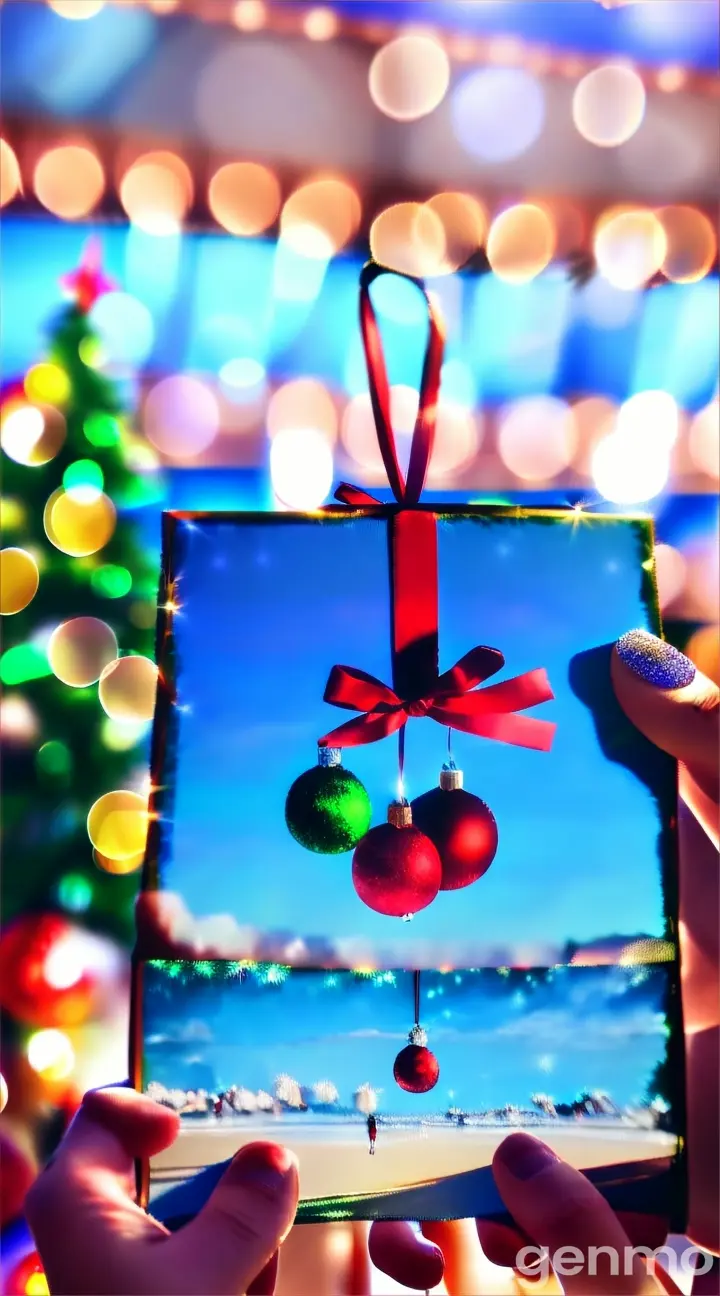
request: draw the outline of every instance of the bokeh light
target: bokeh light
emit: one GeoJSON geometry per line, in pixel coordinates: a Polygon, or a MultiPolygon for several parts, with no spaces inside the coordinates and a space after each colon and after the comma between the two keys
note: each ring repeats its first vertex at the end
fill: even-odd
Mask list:
{"type": "Polygon", "coordinates": [[[67,1035],[56,1029],[44,1029],[33,1033],[28,1041],[27,1048],[27,1056],[30,1067],[44,1079],[53,1082],[65,1079],[71,1074],[75,1064],[75,1054],[71,1043],[67,1035]]]}
{"type": "Polygon", "coordinates": [[[316,179],[301,186],[289,197],[283,208],[280,219],[281,236],[293,250],[304,256],[324,260],[336,254],[354,238],[359,227],[361,216],[361,203],[355,189],[345,181],[334,179],[316,179]]]}
{"type": "Polygon", "coordinates": [[[114,505],[108,496],[94,491],[89,499],[84,492],[59,490],[50,497],[45,509],[44,522],[46,534],[53,545],[62,552],[74,557],[85,557],[97,552],[110,540],[115,530],[117,515],[114,505]]]}
{"type": "Polygon", "coordinates": [[[93,848],[93,860],[99,870],[114,875],[126,875],[134,872],[141,867],[144,861],[144,850],[132,856],[121,859],[113,859],[103,855],[93,848]]]}
{"type": "Polygon", "coordinates": [[[0,138],[0,208],[10,203],[22,190],[21,174],[18,161],[14,151],[4,138],[0,138]]]}
{"type": "Polygon", "coordinates": [[[60,16],[66,19],[76,21],[89,19],[95,17],[105,6],[106,0],[48,0],[49,7],[60,16]]]}
{"type": "Polygon", "coordinates": [[[31,367],[27,372],[23,384],[25,393],[30,401],[39,404],[48,404],[52,406],[61,406],[67,402],[71,394],[71,384],[68,374],[58,365],[50,363],[41,363],[31,367]]]}
{"type": "Polygon", "coordinates": [[[266,7],[262,0],[237,0],[232,10],[232,21],[239,30],[248,33],[260,30],[265,25],[267,15],[266,7]]]}
{"type": "Polygon", "coordinates": [[[91,574],[91,587],[95,593],[101,597],[112,599],[125,597],[132,588],[132,576],[128,568],[115,564],[105,564],[94,569],[91,574]]]}
{"type": "Polygon", "coordinates": [[[555,232],[552,220],[547,210],[535,204],[517,204],[498,214],[492,222],[487,244],[487,256],[493,271],[498,277],[510,283],[526,283],[533,279],[545,269],[553,258],[556,244],[555,232]]]}
{"type": "Polygon", "coordinates": [[[717,480],[720,480],[720,401],[716,398],[695,415],[691,424],[689,436],[689,452],[694,466],[700,471],[717,480]]]}
{"type": "Polygon", "coordinates": [[[273,439],[279,432],[301,429],[315,429],[323,433],[331,444],[336,440],[338,425],[338,416],[333,399],[325,386],[317,380],[310,378],[302,378],[284,384],[275,391],[269,403],[267,415],[267,434],[273,439]]]}
{"type": "Polygon", "coordinates": [[[108,717],[117,721],[128,721],[147,722],[153,718],[158,678],[158,669],[154,662],[145,656],[135,655],[115,659],[105,668],[100,676],[98,692],[100,702],[108,717]]]}
{"type": "Polygon", "coordinates": [[[452,114],[455,133],[462,146],[472,155],[485,162],[505,162],[522,155],[540,138],[545,122],[545,96],[539,80],[529,72],[513,68],[489,67],[470,72],[457,86],[452,95],[452,114]]]}
{"type": "Polygon", "coordinates": [[[321,6],[308,11],[303,20],[303,30],[306,37],[314,41],[324,41],[332,39],[337,33],[339,27],[338,18],[330,7],[321,6]]]}
{"type": "Polygon", "coordinates": [[[101,732],[101,738],[104,746],[111,751],[122,752],[130,750],[135,747],[146,737],[148,730],[148,721],[117,721],[107,717],[102,721],[101,732]]]}
{"type": "Polygon", "coordinates": [[[25,697],[15,692],[0,698],[0,735],[5,743],[12,745],[26,746],[37,737],[39,730],[39,722],[37,714],[32,706],[25,697]]]}
{"type": "Polygon", "coordinates": [[[42,744],[36,753],[35,762],[39,774],[53,781],[66,781],[71,774],[73,763],[71,752],[65,743],[55,739],[42,744]]]}
{"type": "Polygon", "coordinates": [[[439,216],[429,205],[412,202],[404,202],[387,207],[372,221],[369,236],[371,254],[377,262],[393,270],[419,277],[431,277],[442,272],[446,250],[446,241],[443,223],[439,216]]]}
{"type": "Polygon", "coordinates": [[[654,555],[656,580],[658,588],[658,595],[660,607],[663,611],[676,600],[682,592],[685,584],[687,568],[685,560],[681,552],[670,545],[660,543],[655,546],[654,555]]]}
{"type": "Polygon", "coordinates": [[[608,281],[616,287],[625,290],[641,288],[662,266],[668,251],[668,241],[663,226],[653,211],[639,209],[606,213],[597,224],[594,237],[594,252],[598,268],[608,281]]]}
{"type": "Polygon", "coordinates": [[[102,492],[104,484],[102,469],[94,460],[86,459],[74,460],[65,470],[63,477],[63,486],[67,492],[73,493],[76,498],[82,501],[91,502],[97,498],[102,492]]]}
{"type": "Polygon", "coordinates": [[[720,626],[713,624],[699,628],[691,637],[685,649],[686,654],[699,670],[720,687],[720,626]]]}
{"type": "Polygon", "coordinates": [[[67,873],[60,880],[57,886],[56,892],[59,903],[67,911],[73,913],[84,913],[90,907],[93,897],[93,887],[90,879],[81,873],[67,873]]]}
{"type": "Polygon", "coordinates": [[[146,306],[134,296],[123,292],[109,292],[100,296],[89,313],[89,323],[97,334],[102,351],[102,367],[139,369],[147,360],[153,348],[155,331],[152,315],[146,306]]]}
{"type": "Polygon", "coordinates": [[[640,127],[645,113],[646,97],[643,81],[632,68],[621,64],[605,64],[589,72],[577,85],[573,98],[573,120],[578,131],[589,142],[600,147],[615,147],[629,140],[640,127]]]}
{"type": "Polygon", "coordinates": [[[270,469],[272,486],[276,498],[287,508],[300,511],[314,510],[323,504],[331,490],[334,470],[332,449],[325,433],[314,428],[292,428],[279,431],[272,439],[270,451],[270,469]]]}
{"type": "Polygon", "coordinates": [[[76,617],[64,622],[53,631],[47,647],[47,658],[53,672],[59,680],[71,687],[78,688],[87,687],[97,682],[106,666],[117,657],[118,647],[117,640],[112,628],[99,618],[89,617],[76,617]]]}
{"type": "Polygon", "coordinates": [[[96,153],[88,147],[75,144],[66,144],[48,150],[39,159],[34,169],[33,183],[36,195],[41,204],[53,214],[65,220],[75,220],[85,217],[94,209],[104,193],[105,177],[102,165],[96,153]]]}
{"type": "Polygon", "coordinates": [[[650,444],[647,438],[613,432],[596,446],[592,459],[592,472],[598,492],[612,503],[626,506],[645,504],[662,492],[668,480],[670,465],[669,451],[662,443],[650,444]]]}
{"type": "Polygon", "coordinates": [[[268,168],[255,162],[233,162],[220,167],[210,181],[208,192],[209,207],[217,223],[234,235],[253,236],[262,233],[276,221],[280,209],[281,193],[279,182],[273,172],[268,168]]]}
{"type": "Polygon", "coordinates": [[[149,820],[147,799],[134,791],[120,790],[106,793],[94,803],[88,815],[87,830],[91,841],[96,850],[107,859],[115,861],[125,861],[136,857],[144,852],[149,820]]]}
{"type": "Polygon", "coordinates": [[[8,1087],[4,1076],[0,1072],[0,1113],[6,1109],[9,1095],[8,1092],[8,1087]]]}
{"type": "Polygon", "coordinates": [[[445,246],[441,266],[444,273],[452,273],[459,269],[474,256],[484,243],[488,228],[487,212],[479,201],[470,195],[459,192],[444,192],[434,196],[424,205],[439,218],[443,228],[445,246]]]}
{"type": "Polygon", "coordinates": [[[163,455],[178,460],[189,460],[197,457],[213,442],[220,428],[220,413],[216,397],[210,388],[197,378],[184,374],[164,378],[152,388],[146,399],[143,414],[143,429],[148,439],[163,455]]]}
{"type": "Polygon", "coordinates": [[[448,89],[450,78],[450,64],[445,50],[432,36],[420,34],[406,34],[391,40],[376,53],[369,70],[369,89],[371,98],[380,111],[392,119],[405,122],[416,120],[430,113],[440,104],[448,89]]]}
{"type": "Polygon", "coordinates": [[[668,453],[677,441],[680,423],[680,413],[676,400],[665,390],[648,390],[640,392],[629,398],[621,405],[618,415],[617,426],[618,433],[629,436],[638,441],[642,440],[653,448],[658,446],[668,453]]]}
{"type": "Polygon", "coordinates": [[[498,435],[498,450],[503,463],[516,477],[526,481],[548,481],[567,468],[575,455],[577,444],[577,429],[571,408],[562,400],[548,396],[534,396],[517,400],[501,411],[498,435]]]}
{"type": "MultiPolygon", "coordinates": [[[[385,471],[379,446],[370,397],[366,391],[355,396],[347,405],[343,415],[341,430],[341,440],[346,451],[370,476],[385,477],[385,471]]],[[[399,384],[391,386],[390,393],[391,422],[398,447],[401,461],[406,457],[405,451],[415,427],[419,403],[418,391],[410,386],[399,384]]]]}
{"type": "Polygon", "coordinates": [[[5,453],[16,462],[25,466],[38,467],[52,460],[61,448],[66,438],[66,424],[62,413],[53,407],[21,402],[9,402],[0,415],[0,442],[5,453]]]}
{"type": "Polygon", "coordinates": [[[87,417],[83,425],[84,435],[91,444],[98,448],[103,448],[118,444],[121,438],[121,429],[119,421],[114,415],[101,411],[95,411],[87,417]]]}
{"type": "Polygon", "coordinates": [[[667,248],[661,267],[663,272],[671,281],[679,283],[692,283],[701,280],[709,273],[716,259],[718,248],[716,231],[711,221],[705,214],[693,207],[682,205],[673,205],[662,208],[657,214],[666,236],[667,248]]]}
{"type": "Polygon", "coordinates": [[[429,481],[441,480],[464,469],[474,458],[480,443],[480,435],[477,422],[471,410],[461,404],[441,399],[438,405],[436,435],[428,475],[429,481]]]}
{"type": "Polygon", "coordinates": [[[14,615],[24,610],[30,603],[36,594],[39,584],[39,574],[36,560],[31,554],[20,548],[9,547],[0,550],[0,614],[5,615],[14,615]]]}
{"type": "Polygon", "coordinates": [[[156,151],[141,155],[126,171],[119,186],[120,199],[131,223],[147,233],[160,236],[177,234],[192,203],[194,190],[192,176],[187,166],[181,158],[169,151],[156,151]]]}
{"type": "Polygon", "coordinates": [[[589,396],[575,402],[572,407],[572,414],[576,430],[576,452],[573,463],[579,471],[588,475],[591,470],[592,455],[597,444],[605,437],[615,430],[618,411],[617,405],[607,397],[597,396],[589,396]]]}

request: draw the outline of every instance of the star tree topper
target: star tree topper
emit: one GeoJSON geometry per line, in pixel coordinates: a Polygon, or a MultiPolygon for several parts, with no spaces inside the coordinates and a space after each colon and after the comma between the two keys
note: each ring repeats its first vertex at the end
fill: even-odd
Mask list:
{"type": "Polygon", "coordinates": [[[105,273],[102,267],[102,247],[99,238],[93,237],[86,243],[79,267],[61,279],[61,285],[65,293],[73,299],[80,311],[87,314],[100,296],[116,289],[117,285],[105,273]]]}

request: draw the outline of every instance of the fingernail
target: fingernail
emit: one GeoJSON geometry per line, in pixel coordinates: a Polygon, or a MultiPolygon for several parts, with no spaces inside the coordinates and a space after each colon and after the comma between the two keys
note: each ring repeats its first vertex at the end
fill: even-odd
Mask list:
{"type": "Polygon", "coordinates": [[[620,660],[645,682],[664,690],[674,690],[689,685],[695,677],[696,668],[688,658],[670,644],[643,630],[634,630],[624,635],[617,641],[616,648],[620,660]]]}
{"type": "Polygon", "coordinates": [[[537,1139],[527,1134],[518,1132],[507,1137],[497,1149],[496,1156],[506,1170],[515,1178],[523,1181],[531,1179],[559,1160],[551,1149],[537,1139]]]}
{"type": "Polygon", "coordinates": [[[275,1196],[284,1188],[289,1174],[294,1167],[297,1171],[297,1160],[289,1150],[281,1146],[269,1143],[256,1143],[247,1146],[238,1153],[233,1163],[233,1168],[245,1184],[260,1192],[270,1196],[275,1196]]]}

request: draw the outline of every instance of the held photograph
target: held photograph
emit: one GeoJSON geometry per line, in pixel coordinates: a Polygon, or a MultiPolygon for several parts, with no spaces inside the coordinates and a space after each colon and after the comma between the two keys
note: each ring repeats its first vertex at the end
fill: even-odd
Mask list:
{"type": "Polygon", "coordinates": [[[139,955],[244,959],[320,968],[516,966],[673,959],[675,768],[625,720],[613,696],[609,675],[610,644],[632,627],[657,630],[651,528],[647,520],[489,507],[468,512],[333,511],[313,516],[167,515],[159,654],[161,684],[153,744],[152,821],[140,912],[139,955]],[[398,570],[416,560],[408,617],[416,619],[409,648],[399,650],[398,570]]]}
{"type": "Polygon", "coordinates": [[[150,1202],[158,1202],[205,1168],[227,1160],[241,1145],[261,1139],[282,1142],[300,1158],[301,1218],[450,1218],[482,1213],[490,1191],[492,1154],[509,1130],[524,1129],[537,1134],[574,1166],[597,1173],[611,1166],[620,1184],[657,1180],[671,1203],[682,1122],[681,1068],[674,997],[669,966],[559,967],[523,971],[506,968],[410,972],[399,970],[335,972],[294,969],[286,965],[157,961],[142,966],[142,1057],[136,1083],[151,1097],[181,1114],[181,1133],[174,1144],[150,1163],[150,1202]]]}

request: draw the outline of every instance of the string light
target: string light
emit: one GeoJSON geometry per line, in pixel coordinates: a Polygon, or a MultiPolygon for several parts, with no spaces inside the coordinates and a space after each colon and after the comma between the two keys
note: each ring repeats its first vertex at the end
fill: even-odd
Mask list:
{"type": "Polygon", "coordinates": [[[386,44],[373,58],[369,72],[369,92],[374,103],[386,116],[401,122],[414,121],[429,114],[440,104],[448,89],[450,78],[450,64],[443,46],[433,37],[420,34],[406,34],[397,37],[386,44]]]}
{"type": "Polygon", "coordinates": [[[591,143],[602,148],[616,147],[631,138],[642,124],[646,105],[645,87],[639,75],[631,68],[622,64],[605,64],[588,73],[577,85],[573,98],[572,112],[575,125],[580,134],[591,143]]]}
{"type": "Polygon", "coordinates": [[[35,168],[33,182],[36,195],[41,204],[54,215],[66,220],[76,220],[87,216],[96,206],[102,196],[105,186],[105,178],[102,164],[93,150],[84,146],[67,144],[50,149],[41,156],[35,168]]]}
{"type": "Polygon", "coordinates": [[[5,139],[0,138],[0,209],[10,203],[22,190],[21,178],[19,164],[15,153],[5,139]]]}
{"type": "Polygon", "coordinates": [[[261,234],[276,221],[280,209],[281,197],[280,185],[275,175],[269,168],[254,162],[233,162],[220,167],[211,179],[208,190],[208,202],[210,210],[218,224],[233,234],[247,237],[261,234]]]}
{"type": "Polygon", "coordinates": [[[668,240],[660,221],[653,211],[637,209],[606,213],[598,222],[594,238],[594,252],[599,270],[612,285],[622,290],[632,290],[642,287],[661,267],[668,252],[668,240]]]}
{"type": "Polygon", "coordinates": [[[59,1081],[69,1077],[75,1065],[75,1054],[69,1038],[58,1029],[44,1029],[32,1034],[27,1045],[27,1056],[30,1067],[47,1081],[59,1081]]]}
{"type": "Polygon", "coordinates": [[[191,172],[184,161],[176,154],[166,151],[156,151],[142,155],[126,170],[119,187],[119,195],[130,222],[151,235],[164,236],[177,234],[192,202],[194,187],[191,172]]]}
{"type": "Polygon", "coordinates": [[[529,282],[548,266],[554,254],[556,243],[556,236],[552,221],[546,209],[534,204],[518,204],[500,213],[493,221],[488,239],[487,250],[488,261],[498,278],[516,284],[529,282]]]}

